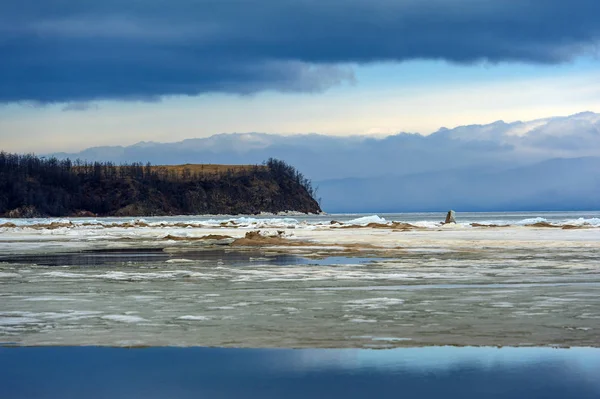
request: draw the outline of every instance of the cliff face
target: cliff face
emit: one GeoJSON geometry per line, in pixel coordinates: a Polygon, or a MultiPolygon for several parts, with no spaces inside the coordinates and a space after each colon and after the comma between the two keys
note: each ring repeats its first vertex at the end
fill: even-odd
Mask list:
{"type": "Polygon", "coordinates": [[[119,166],[108,164],[74,164],[69,161],[44,160],[31,156],[19,156],[8,154],[0,154],[0,215],[10,217],[63,216],[132,216],[214,214],[256,214],[262,212],[273,212],[294,211],[306,213],[317,213],[321,211],[309,182],[292,167],[280,161],[270,160],[263,166],[223,167],[215,171],[214,165],[207,169],[211,173],[203,173],[201,165],[186,165],[174,167],[156,167],[138,164],[119,166]]]}

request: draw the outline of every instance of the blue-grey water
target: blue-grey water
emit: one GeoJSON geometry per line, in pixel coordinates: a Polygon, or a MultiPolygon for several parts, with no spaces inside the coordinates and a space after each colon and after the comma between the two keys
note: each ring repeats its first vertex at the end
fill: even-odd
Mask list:
{"type": "Polygon", "coordinates": [[[46,347],[42,348],[0,348],[0,399],[74,399],[167,398],[171,399],[202,398],[344,398],[459,398],[466,399],[494,398],[597,399],[600,395],[600,349],[581,348],[567,349],[535,348],[464,348],[442,347],[386,350],[329,350],[174,348],[147,348],[139,349],[84,347],[46,347]]]}

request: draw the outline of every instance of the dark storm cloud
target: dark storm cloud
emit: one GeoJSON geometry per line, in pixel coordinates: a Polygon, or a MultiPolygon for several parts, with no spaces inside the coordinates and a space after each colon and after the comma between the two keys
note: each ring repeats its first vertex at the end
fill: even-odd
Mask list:
{"type": "Polygon", "coordinates": [[[253,93],[264,90],[293,91],[321,91],[354,78],[347,64],[420,59],[431,59],[462,63],[486,61],[554,64],[569,61],[580,55],[596,53],[600,37],[600,2],[596,0],[456,0],[264,0],[258,1],[194,0],[44,0],[3,0],[0,8],[0,102],[32,100],[44,102],[65,101],[83,102],[96,99],[141,99],[167,95],[192,95],[205,92],[253,93]]]}

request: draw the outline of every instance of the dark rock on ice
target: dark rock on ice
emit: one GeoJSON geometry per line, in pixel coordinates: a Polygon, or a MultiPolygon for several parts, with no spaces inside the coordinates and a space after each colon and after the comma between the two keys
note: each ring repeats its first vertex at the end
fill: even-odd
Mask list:
{"type": "Polygon", "coordinates": [[[453,210],[449,210],[451,211],[448,211],[444,224],[454,223],[454,224],[456,223],[455,216],[455,211],[453,210]]]}

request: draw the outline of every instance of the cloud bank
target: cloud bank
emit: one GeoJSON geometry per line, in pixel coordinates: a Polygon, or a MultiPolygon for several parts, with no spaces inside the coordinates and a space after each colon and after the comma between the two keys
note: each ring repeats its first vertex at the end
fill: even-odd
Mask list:
{"type": "Polygon", "coordinates": [[[342,1],[291,0],[229,1],[207,0],[107,0],[102,2],[94,0],[6,0],[0,6],[0,102],[30,101],[49,102],[84,102],[99,99],[141,99],[172,95],[193,95],[209,92],[248,94],[266,90],[301,92],[317,92],[353,80],[352,65],[379,62],[400,62],[410,60],[443,60],[456,63],[509,62],[551,64],[568,62],[582,55],[597,54],[600,41],[600,3],[596,0],[425,0],[364,0],[342,1]]]}

